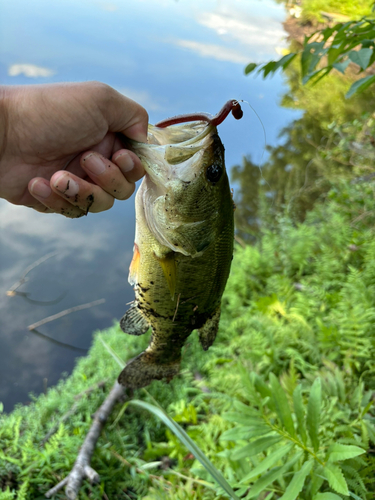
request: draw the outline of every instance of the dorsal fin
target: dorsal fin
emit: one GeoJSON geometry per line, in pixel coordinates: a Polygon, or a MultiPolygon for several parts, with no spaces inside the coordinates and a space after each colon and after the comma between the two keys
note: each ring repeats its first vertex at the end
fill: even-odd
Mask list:
{"type": "Polygon", "coordinates": [[[146,333],[150,326],[148,321],[143,314],[135,304],[127,311],[120,321],[120,326],[123,331],[128,334],[138,336],[146,333]]]}

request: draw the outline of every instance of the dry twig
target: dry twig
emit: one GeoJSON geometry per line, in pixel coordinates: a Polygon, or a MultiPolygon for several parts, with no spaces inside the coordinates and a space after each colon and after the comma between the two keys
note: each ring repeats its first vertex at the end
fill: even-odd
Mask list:
{"type": "Polygon", "coordinates": [[[27,281],[26,277],[29,272],[33,269],[38,266],[45,261],[54,256],[58,254],[58,252],[50,252],[50,253],[39,259],[26,268],[23,274],[17,282],[13,285],[10,288],[6,293],[8,296],[12,296],[17,295],[16,289],[20,286],[27,281]]]}
{"type": "Polygon", "coordinates": [[[46,498],[50,498],[59,491],[62,487],[66,486],[65,491],[68,500],[74,500],[76,499],[83,480],[86,478],[92,483],[98,483],[100,479],[98,473],[89,465],[95,448],[101,432],[116,403],[124,394],[125,388],[116,381],[108,396],[95,414],[92,425],[81,447],[74,465],[68,476],[61,481],[54,487],[45,494],[46,498]]]}
{"type": "Polygon", "coordinates": [[[71,313],[74,312],[92,307],[101,304],[105,302],[104,298],[88,303],[73,307],[51,316],[45,318],[33,324],[28,326],[28,330],[33,330],[49,322],[53,321],[71,313]]]}

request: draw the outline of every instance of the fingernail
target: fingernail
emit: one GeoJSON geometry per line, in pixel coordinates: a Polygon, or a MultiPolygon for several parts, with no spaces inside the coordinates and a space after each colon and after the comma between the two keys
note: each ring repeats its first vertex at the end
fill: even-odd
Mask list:
{"type": "Polygon", "coordinates": [[[54,188],[66,196],[70,197],[75,195],[78,193],[79,189],[77,182],[70,178],[68,174],[64,173],[63,173],[56,178],[55,177],[53,184],[54,188]]]}
{"type": "Polygon", "coordinates": [[[88,154],[83,160],[85,168],[95,175],[99,175],[105,171],[105,165],[101,158],[98,156],[92,153],[88,154]]]}
{"type": "Polygon", "coordinates": [[[31,194],[44,199],[49,197],[51,193],[51,189],[49,185],[44,183],[44,182],[37,180],[31,185],[30,190],[31,194]]]}
{"type": "Polygon", "coordinates": [[[117,157],[115,161],[123,172],[127,172],[131,171],[134,167],[134,162],[132,158],[129,154],[125,153],[122,153],[117,157]]]}

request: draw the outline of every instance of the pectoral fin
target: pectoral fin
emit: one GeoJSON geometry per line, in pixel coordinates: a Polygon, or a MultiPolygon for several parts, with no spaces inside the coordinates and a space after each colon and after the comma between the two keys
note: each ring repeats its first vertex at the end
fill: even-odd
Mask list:
{"type": "Polygon", "coordinates": [[[219,306],[212,317],[207,320],[203,327],[198,330],[199,338],[201,344],[203,349],[206,350],[212,345],[216,337],[219,325],[220,316],[221,310],[219,306]]]}
{"type": "Polygon", "coordinates": [[[149,323],[142,313],[136,306],[132,306],[125,314],[120,321],[120,326],[123,331],[128,334],[138,336],[146,333],[150,326],[149,323]]]}

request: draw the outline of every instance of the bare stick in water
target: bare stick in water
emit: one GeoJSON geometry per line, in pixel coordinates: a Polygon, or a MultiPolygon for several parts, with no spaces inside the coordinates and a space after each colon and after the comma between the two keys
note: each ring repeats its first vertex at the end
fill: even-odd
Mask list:
{"type": "Polygon", "coordinates": [[[28,326],[28,330],[33,330],[49,322],[53,321],[71,313],[74,312],[92,307],[101,304],[105,302],[104,298],[88,303],[73,307],[56,314],[43,319],[33,324],[28,326]]]}
{"type": "Polygon", "coordinates": [[[26,278],[27,274],[36,267],[50,258],[58,254],[58,252],[50,252],[50,253],[42,257],[27,267],[23,274],[17,282],[13,285],[10,288],[6,293],[8,296],[12,296],[17,295],[16,289],[20,286],[27,281],[26,278]]]}

